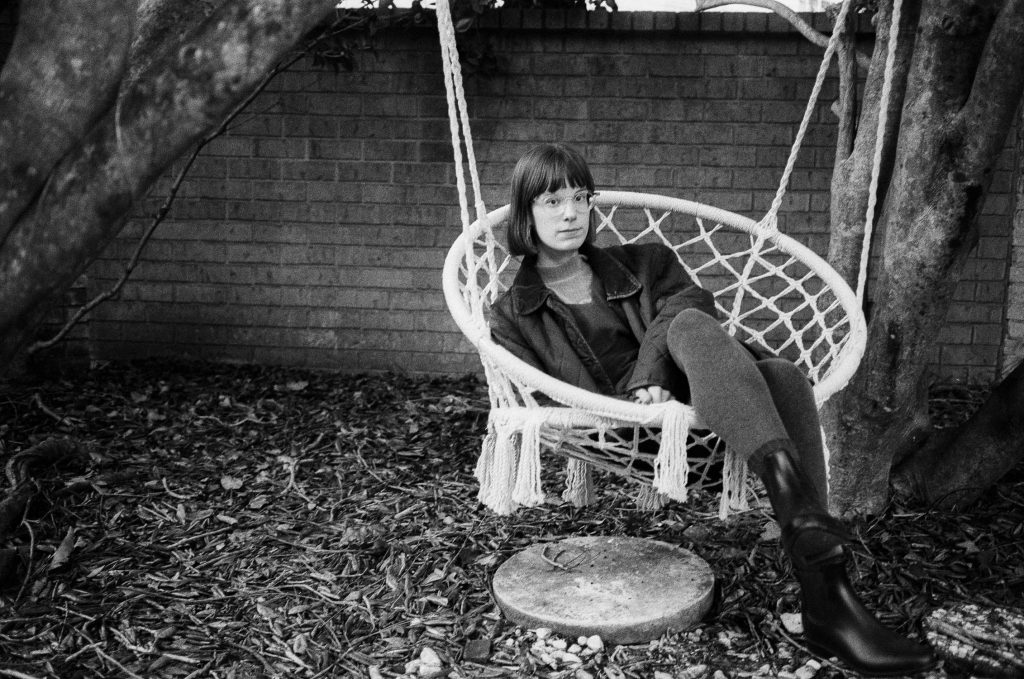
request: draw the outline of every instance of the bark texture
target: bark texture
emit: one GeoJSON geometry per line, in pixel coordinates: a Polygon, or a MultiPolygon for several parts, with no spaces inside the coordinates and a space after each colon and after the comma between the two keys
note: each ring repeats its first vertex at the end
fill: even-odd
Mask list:
{"type": "Polygon", "coordinates": [[[42,187],[54,165],[77,143],[99,115],[113,102],[127,60],[136,12],[132,0],[96,0],[88,3],[68,2],[21,2],[17,33],[0,76],[0,247],[18,219],[42,187]]]}

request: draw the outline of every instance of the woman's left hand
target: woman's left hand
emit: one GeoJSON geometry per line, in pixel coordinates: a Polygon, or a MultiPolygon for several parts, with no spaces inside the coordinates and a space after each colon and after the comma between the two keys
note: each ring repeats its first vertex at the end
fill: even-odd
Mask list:
{"type": "Polygon", "coordinates": [[[673,395],[667,390],[657,385],[651,385],[647,387],[641,387],[633,392],[634,399],[639,403],[643,405],[667,402],[674,399],[673,395]]]}

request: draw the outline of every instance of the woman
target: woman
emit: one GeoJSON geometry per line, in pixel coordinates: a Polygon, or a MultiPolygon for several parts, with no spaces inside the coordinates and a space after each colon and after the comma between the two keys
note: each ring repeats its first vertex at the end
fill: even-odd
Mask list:
{"type": "Polygon", "coordinates": [[[836,656],[861,674],[883,676],[917,673],[936,664],[929,648],[885,628],[862,604],[849,583],[845,563],[846,532],[826,510],[826,470],[816,406],[810,384],[796,364],[757,351],[732,338],[719,324],[711,295],[694,284],[669,248],[656,243],[599,248],[593,245],[594,217],[591,208],[596,184],[581,154],[563,144],[545,144],[530,150],[518,163],[512,176],[508,242],[509,252],[524,259],[512,287],[493,304],[491,326],[494,339],[531,365],[576,386],[646,404],[677,398],[688,402],[762,480],[782,531],[782,543],[800,583],[805,638],[810,648],[823,657],[836,656]]]}

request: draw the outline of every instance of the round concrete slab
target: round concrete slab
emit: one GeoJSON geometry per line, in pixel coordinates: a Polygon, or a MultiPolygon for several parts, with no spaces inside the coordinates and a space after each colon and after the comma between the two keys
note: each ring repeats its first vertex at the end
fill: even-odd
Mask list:
{"type": "Polygon", "coordinates": [[[497,569],[493,581],[494,598],[508,619],[525,628],[548,627],[568,637],[599,635],[608,644],[640,643],[657,638],[669,629],[679,631],[693,626],[706,614],[712,604],[714,577],[709,565],[691,552],[663,542],[630,537],[571,537],[557,542],[534,545],[510,558],[497,569]]]}

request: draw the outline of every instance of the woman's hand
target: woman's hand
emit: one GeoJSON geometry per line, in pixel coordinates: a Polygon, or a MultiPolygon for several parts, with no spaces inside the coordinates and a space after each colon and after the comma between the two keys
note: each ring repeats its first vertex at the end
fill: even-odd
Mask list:
{"type": "Polygon", "coordinates": [[[665,401],[675,400],[673,395],[667,390],[657,385],[651,385],[647,387],[641,387],[633,392],[633,397],[638,403],[646,405],[667,402],[665,401]]]}

